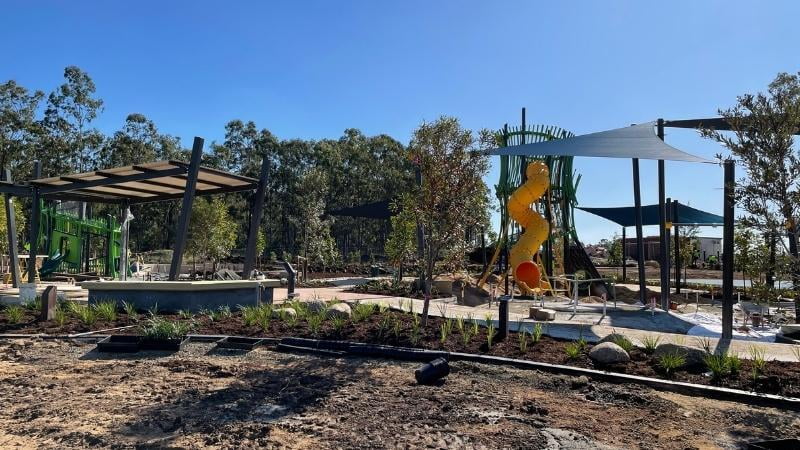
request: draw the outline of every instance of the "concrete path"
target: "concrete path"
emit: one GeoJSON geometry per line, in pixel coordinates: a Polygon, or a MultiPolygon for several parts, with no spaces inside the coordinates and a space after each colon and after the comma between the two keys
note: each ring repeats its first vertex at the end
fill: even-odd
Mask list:
{"type": "MultiPolygon", "coordinates": [[[[660,343],[673,343],[700,349],[708,342],[713,350],[725,350],[738,354],[741,358],[749,359],[751,347],[763,348],[769,360],[792,361],[797,363],[797,356],[793,353],[791,344],[755,343],[751,341],[693,337],[680,333],[673,333],[599,324],[577,323],[559,319],[551,322],[541,322],[547,335],[555,338],[576,340],[582,337],[590,342],[596,342],[604,337],[616,332],[624,335],[640,346],[646,337],[657,337],[660,343]]],[[[421,312],[424,305],[423,300],[406,298],[344,292],[340,287],[328,287],[324,288],[297,288],[300,300],[322,299],[327,300],[334,298],[346,301],[357,301],[385,305],[391,308],[408,311],[412,304],[414,312],[421,312]]],[[[498,322],[498,312],[497,305],[483,305],[476,307],[457,305],[454,300],[435,299],[430,302],[429,315],[439,317],[476,319],[485,325],[486,319],[498,322]]],[[[509,315],[510,329],[513,331],[521,329],[531,330],[536,322],[528,318],[526,313],[512,305],[509,315]]],[[[655,321],[668,321],[669,314],[658,310],[655,321]]],[[[286,289],[276,289],[275,299],[286,299],[286,289]]],[[[649,310],[643,315],[650,316],[649,310]]],[[[639,319],[644,321],[646,317],[639,319]]]]}

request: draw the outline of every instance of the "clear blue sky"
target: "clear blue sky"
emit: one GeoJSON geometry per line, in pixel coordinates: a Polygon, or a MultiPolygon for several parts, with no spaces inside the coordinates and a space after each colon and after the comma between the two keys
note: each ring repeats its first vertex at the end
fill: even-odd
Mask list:
{"type": "MultiPolygon", "coordinates": [[[[48,91],[60,84],[64,66],[76,65],[91,73],[106,108],[96,125],[107,134],[121,127],[127,113],[141,112],[156,122],[161,131],[179,136],[186,146],[196,134],[210,140],[222,138],[224,124],[231,119],[253,120],[282,138],[339,137],[345,128],[356,127],[368,134],[388,133],[406,143],[417,124],[443,114],[457,116],[467,128],[500,128],[504,122],[517,123],[521,106],[528,107],[528,122],[554,124],[582,134],[651,120],[704,117],[734,103],[738,94],[762,90],[779,71],[798,71],[797,27],[800,5],[797,1],[690,1],[672,2],[608,1],[533,2],[439,1],[227,1],[48,2],[6,1],[0,19],[0,80],[13,79],[28,87],[48,91]]],[[[582,159],[575,164],[582,177],[578,200],[585,206],[618,206],[632,203],[630,160],[582,159]]],[[[722,170],[715,166],[667,163],[667,195],[720,214],[722,170]]],[[[720,147],[702,140],[692,131],[668,130],[667,141],[700,156],[712,157],[720,147]]],[[[609,222],[581,213],[576,224],[584,242],[594,242],[619,230],[609,222]]],[[[656,163],[642,163],[643,202],[657,201],[656,163]]],[[[495,168],[486,179],[490,186],[498,179],[495,168]]],[[[721,230],[709,230],[703,234],[721,236],[721,230]]]]}

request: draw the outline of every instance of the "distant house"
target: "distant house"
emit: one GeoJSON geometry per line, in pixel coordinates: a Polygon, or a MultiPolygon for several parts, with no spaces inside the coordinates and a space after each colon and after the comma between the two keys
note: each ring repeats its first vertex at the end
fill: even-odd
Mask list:
{"type": "MultiPolygon", "coordinates": [[[[698,250],[697,257],[700,262],[705,262],[713,255],[720,261],[722,254],[722,238],[714,237],[695,237],[694,240],[696,249],[698,250]]],[[[659,236],[648,236],[643,238],[644,260],[660,260],[660,249],[659,236]]],[[[635,238],[626,238],[625,246],[626,254],[629,258],[636,259],[637,253],[637,244],[635,238]]],[[[670,251],[672,251],[673,242],[670,242],[670,251]]]]}

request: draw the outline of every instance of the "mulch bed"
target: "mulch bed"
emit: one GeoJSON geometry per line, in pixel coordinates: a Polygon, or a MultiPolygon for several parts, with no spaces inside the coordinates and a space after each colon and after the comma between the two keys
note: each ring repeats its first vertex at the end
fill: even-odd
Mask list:
{"type": "MultiPolygon", "coordinates": [[[[413,342],[411,338],[414,320],[412,314],[389,310],[383,313],[377,312],[357,323],[348,320],[341,330],[335,330],[332,321],[326,320],[315,335],[305,320],[299,318],[294,326],[278,318],[271,320],[267,330],[255,325],[245,326],[240,314],[236,311],[228,317],[217,317],[213,319],[207,315],[196,314],[190,319],[174,314],[159,314],[164,317],[177,321],[192,321],[194,334],[229,335],[256,337],[299,337],[331,339],[469,353],[484,354],[611,371],[657,378],[667,378],[658,368],[655,359],[638,348],[631,351],[631,362],[609,366],[599,366],[590,360],[587,355],[593,344],[589,344],[577,359],[568,358],[565,348],[571,342],[543,336],[537,344],[529,343],[526,353],[520,351],[517,333],[512,332],[504,341],[495,341],[489,348],[486,327],[479,327],[478,333],[465,344],[455,322],[449,336],[442,343],[440,330],[444,320],[438,317],[430,317],[426,328],[419,327],[419,341],[413,342]],[[395,335],[393,326],[399,322],[399,335],[395,335]]],[[[751,362],[743,358],[741,372],[713,382],[705,367],[685,367],[676,371],[671,379],[679,381],[800,397],[800,363],[769,361],[765,371],[754,380],[751,362]]],[[[0,311],[0,333],[23,333],[70,334],[139,324],[147,320],[144,314],[136,321],[131,320],[123,313],[119,313],[116,321],[97,321],[89,327],[71,315],[62,327],[52,321],[38,321],[33,311],[27,309],[22,320],[15,324],[9,323],[4,311],[0,311]]],[[[118,334],[137,334],[139,330],[135,327],[119,331],[118,334]]],[[[471,327],[471,323],[465,320],[465,327],[471,327]]]]}

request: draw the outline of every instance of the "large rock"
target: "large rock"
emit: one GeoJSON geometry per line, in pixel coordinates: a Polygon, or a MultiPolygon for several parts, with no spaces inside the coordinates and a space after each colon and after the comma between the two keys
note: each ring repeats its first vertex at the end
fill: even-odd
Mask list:
{"type": "Polygon", "coordinates": [[[618,333],[613,333],[601,339],[598,343],[612,342],[613,343],[619,339],[627,339],[627,340],[632,342],[631,339],[622,334],[618,333]]]}
{"type": "Polygon", "coordinates": [[[346,303],[337,303],[328,307],[328,313],[329,317],[334,318],[338,317],[347,319],[351,317],[352,313],[351,307],[346,303]]]}
{"type": "Polygon", "coordinates": [[[686,366],[705,366],[704,357],[706,356],[706,352],[696,348],[670,343],[664,343],[657,346],[652,356],[657,359],[662,355],[667,354],[676,354],[674,353],[683,354],[686,358],[686,366]]]}
{"type": "Polygon", "coordinates": [[[606,342],[593,346],[588,355],[594,362],[601,364],[607,364],[624,363],[629,361],[630,357],[626,351],[618,345],[611,342],[606,342]]]}
{"type": "Polygon", "coordinates": [[[529,312],[529,317],[535,320],[544,321],[548,321],[555,320],[556,316],[556,311],[549,309],[538,307],[530,307],[529,312]]]}
{"type": "Polygon", "coordinates": [[[306,303],[306,307],[309,312],[314,313],[318,313],[327,310],[327,305],[324,301],[320,300],[311,300],[306,303]]]}

